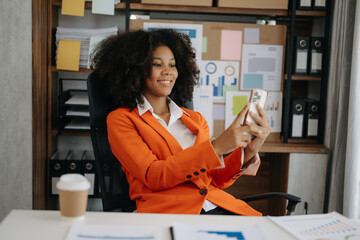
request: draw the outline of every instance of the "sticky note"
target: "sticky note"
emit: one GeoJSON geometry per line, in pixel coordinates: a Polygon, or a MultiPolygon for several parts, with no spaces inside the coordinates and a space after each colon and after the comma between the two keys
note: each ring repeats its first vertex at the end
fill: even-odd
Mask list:
{"type": "Polygon", "coordinates": [[[249,89],[256,88],[263,89],[263,74],[244,74],[243,83],[243,89],[249,89]]]}
{"type": "Polygon", "coordinates": [[[226,92],[229,91],[236,91],[238,90],[238,86],[237,85],[233,85],[229,86],[224,85],[223,88],[223,99],[226,100],[226,92]]]}
{"type": "Polygon", "coordinates": [[[207,52],[207,37],[203,37],[202,40],[202,52],[205,53],[207,52]]]}
{"type": "Polygon", "coordinates": [[[65,15],[80,16],[84,16],[85,2],[85,0],[62,0],[62,3],[61,14],[65,15]]]}
{"type": "Polygon", "coordinates": [[[220,55],[220,59],[223,60],[236,60],[240,61],[241,60],[241,56],[242,36],[242,31],[232,30],[222,30],[221,33],[221,40],[220,55]]]}
{"type": "Polygon", "coordinates": [[[236,115],[240,113],[240,112],[244,107],[247,104],[248,98],[245,94],[245,96],[233,96],[233,115],[236,115]]]}
{"type": "Polygon", "coordinates": [[[244,31],[244,43],[260,43],[260,29],[258,28],[245,28],[244,31]]]}
{"type": "Polygon", "coordinates": [[[114,8],[115,10],[114,0],[92,0],[92,13],[95,14],[101,14],[110,15],[114,15],[114,8]]]}
{"type": "Polygon", "coordinates": [[[64,70],[77,71],[79,70],[80,50],[81,45],[81,41],[60,40],[58,45],[57,54],[57,63],[56,68],[59,69],[64,70]]]}

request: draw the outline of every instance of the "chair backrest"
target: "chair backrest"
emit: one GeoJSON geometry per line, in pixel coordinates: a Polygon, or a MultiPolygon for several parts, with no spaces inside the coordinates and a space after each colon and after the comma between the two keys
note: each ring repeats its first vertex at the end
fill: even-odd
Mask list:
{"type": "Polygon", "coordinates": [[[126,177],[121,168],[121,164],[112,153],[108,140],[107,133],[106,118],[110,111],[112,110],[110,101],[105,97],[104,90],[104,82],[95,73],[91,73],[88,77],[87,84],[89,98],[91,138],[95,159],[98,178],[103,206],[103,211],[123,211],[130,212],[135,210],[135,203],[129,198],[129,186],[126,177]]]}

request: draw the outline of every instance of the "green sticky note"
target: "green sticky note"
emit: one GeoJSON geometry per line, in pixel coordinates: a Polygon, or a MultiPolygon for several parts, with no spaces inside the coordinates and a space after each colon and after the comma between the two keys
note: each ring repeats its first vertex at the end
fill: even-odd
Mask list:
{"type": "Polygon", "coordinates": [[[232,85],[230,86],[223,86],[223,99],[226,100],[226,92],[231,91],[238,91],[238,86],[236,85],[232,85]]]}
{"type": "Polygon", "coordinates": [[[205,53],[207,52],[207,37],[203,37],[202,40],[202,52],[205,53]]]}
{"type": "Polygon", "coordinates": [[[240,113],[240,112],[244,107],[247,104],[248,98],[247,96],[233,96],[233,115],[236,115],[240,113]]]}

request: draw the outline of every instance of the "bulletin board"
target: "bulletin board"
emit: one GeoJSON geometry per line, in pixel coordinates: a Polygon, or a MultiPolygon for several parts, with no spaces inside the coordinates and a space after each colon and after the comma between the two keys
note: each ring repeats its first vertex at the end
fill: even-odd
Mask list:
{"type": "MultiPolygon", "coordinates": [[[[269,122],[272,128],[270,140],[275,139],[280,139],[282,112],[282,97],[284,73],[284,67],[286,36],[286,26],[282,25],[267,25],[236,23],[188,21],[157,20],[130,20],[130,30],[144,29],[150,24],[174,25],[187,27],[193,25],[196,33],[201,34],[201,49],[196,49],[199,68],[200,70],[200,84],[209,85],[213,85],[207,90],[204,88],[194,94],[194,99],[199,94],[203,94],[207,91],[212,93],[212,100],[211,104],[201,103],[199,108],[207,121],[214,137],[219,136],[229,125],[245,104],[250,93],[251,88],[259,88],[267,90],[269,94],[268,100],[272,102],[267,105],[265,109],[269,122]],[[222,68],[224,72],[222,78],[212,79],[211,71],[221,70],[222,68]],[[201,25],[201,29],[196,27],[201,25]],[[228,76],[235,74],[231,78],[228,76]]],[[[199,42],[199,38],[195,41],[199,42]]]]}

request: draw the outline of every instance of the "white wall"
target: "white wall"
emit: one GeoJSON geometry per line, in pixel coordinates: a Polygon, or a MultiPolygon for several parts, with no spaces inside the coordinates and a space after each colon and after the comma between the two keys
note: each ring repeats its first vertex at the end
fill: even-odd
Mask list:
{"type": "Polygon", "coordinates": [[[302,198],[302,202],[298,204],[294,213],[296,215],[305,214],[305,210],[304,206],[306,201],[308,204],[308,214],[316,214],[323,213],[324,198],[325,190],[325,182],[327,163],[328,154],[290,154],[289,174],[288,181],[288,193],[293,194],[297,196],[302,198]]]}
{"type": "Polygon", "coordinates": [[[11,209],[32,209],[32,97],[32,36],[31,1],[15,0],[9,1],[0,1],[0,221],[9,213],[11,209]]]}

